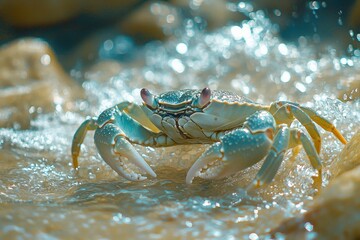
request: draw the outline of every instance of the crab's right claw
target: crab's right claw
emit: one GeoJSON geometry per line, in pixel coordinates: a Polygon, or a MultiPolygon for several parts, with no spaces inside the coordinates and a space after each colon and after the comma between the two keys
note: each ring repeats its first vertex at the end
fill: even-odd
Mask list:
{"type": "Polygon", "coordinates": [[[216,179],[223,178],[254,165],[266,156],[272,144],[272,139],[275,128],[275,121],[270,113],[263,111],[259,111],[248,117],[244,124],[243,128],[236,129],[227,133],[222,137],[221,137],[219,142],[213,144],[205,151],[189,170],[185,181],[190,184],[195,177],[200,177],[206,179],[216,179]]]}
{"type": "Polygon", "coordinates": [[[221,148],[221,144],[222,143],[218,142],[214,144],[201,155],[201,156],[192,166],[189,170],[186,177],[186,183],[190,185],[195,177],[200,177],[206,179],[210,179],[216,177],[218,173],[216,170],[220,170],[220,168],[217,168],[207,169],[207,167],[212,165],[217,161],[221,160],[223,156],[223,153],[221,148]]]}
{"type": "Polygon", "coordinates": [[[108,165],[120,175],[127,179],[131,181],[141,181],[147,178],[140,172],[144,172],[148,174],[153,177],[156,177],[156,174],[146,162],[135,149],[132,145],[123,135],[119,134],[120,130],[116,126],[112,124],[106,124],[102,129],[98,129],[95,134],[95,143],[99,152],[101,156],[108,165]],[[128,161],[124,162],[124,158],[128,158],[128,161]],[[136,166],[138,167],[136,170],[136,166]]]}

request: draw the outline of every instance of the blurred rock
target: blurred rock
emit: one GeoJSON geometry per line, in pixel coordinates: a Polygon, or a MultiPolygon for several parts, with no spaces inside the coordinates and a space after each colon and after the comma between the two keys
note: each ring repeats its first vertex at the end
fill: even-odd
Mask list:
{"type": "Polygon", "coordinates": [[[63,70],[59,64],[53,52],[45,42],[35,39],[23,39],[2,47],[0,51],[0,127],[11,127],[18,125],[22,128],[29,128],[31,115],[41,112],[47,112],[53,110],[56,104],[65,109],[70,109],[72,106],[71,100],[82,96],[82,91],[63,70]]]}
{"type": "Polygon", "coordinates": [[[339,177],[326,188],[318,197],[315,201],[314,205],[302,218],[296,218],[281,224],[281,226],[273,232],[280,232],[286,235],[288,239],[306,239],[305,236],[313,231],[316,233],[316,239],[360,239],[360,219],[359,215],[360,203],[360,167],[357,168],[345,173],[339,177]]]}
{"type": "Polygon", "coordinates": [[[354,75],[356,76],[351,76],[351,78],[346,80],[346,82],[341,84],[345,87],[345,90],[341,92],[340,93],[338,97],[340,100],[347,101],[353,101],[360,98],[360,75],[354,75]]]}
{"type": "Polygon", "coordinates": [[[124,68],[119,62],[115,61],[103,61],[96,64],[85,70],[85,74],[84,79],[87,80],[92,80],[100,82],[105,82],[107,81],[121,72],[124,68]]]}
{"type": "Polygon", "coordinates": [[[185,8],[191,8],[195,13],[195,15],[200,16],[206,20],[208,29],[215,29],[221,27],[225,25],[231,21],[238,22],[246,18],[245,16],[237,11],[231,11],[228,6],[228,1],[224,0],[204,0],[200,1],[178,0],[173,0],[170,2],[177,6],[185,8]],[[215,8],[216,10],[216,14],[214,14],[215,8]]]}
{"type": "Polygon", "coordinates": [[[4,0],[0,2],[0,17],[10,25],[17,27],[31,27],[48,26],[71,19],[83,13],[102,14],[108,14],[117,11],[121,11],[140,1],[133,0],[119,1],[114,0],[100,1],[77,1],[65,0],[59,1],[37,0],[30,1],[24,0],[4,0]]]}
{"type": "Polygon", "coordinates": [[[6,0],[0,2],[0,17],[10,25],[18,27],[27,27],[46,26],[50,25],[67,20],[75,16],[79,11],[79,5],[77,1],[71,1],[67,0],[63,1],[57,1],[37,0],[33,1],[21,0],[6,0]]]}
{"type": "Polygon", "coordinates": [[[358,28],[360,27],[360,0],[357,0],[350,9],[350,13],[348,18],[348,22],[350,26],[358,28]]]}
{"type": "Polygon", "coordinates": [[[346,145],[342,151],[337,161],[331,167],[331,172],[335,175],[339,175],[356,167],[360,165],[360,152],[359,148],[360,144],[360,131],[358,131],[346,145]]]}
{"type": "Polygon", "coordinates": [[[316,233],[316,239],[360,239],[360,217],[359,213],[360,205],[360,154],[359,150],[360,142],[360,134],[359,130],[346,146],[342,152],[338,163],[334,164],[334,168],[338,169],[335,174],[341,174],[330,183],[317,197],[307,213],[303,216],[289,220],[281,224],[280,227],[273,231],[273,235],[281,233],[286,234],[287,239],[305,239],[308,234],[316,233]]]}
{"type": "Polygon", "coordinates": [[[139,39],[149,40],[150,39],[157,39],[161,40],[165,38],[167,30],[174,28],[180,24],[182,20],[176,8],[170,4],[152,1],[143,5],[138,9],[127,17],[125,21],[121,21],[118,26],[122,33],[130,35],[139,39]]]}

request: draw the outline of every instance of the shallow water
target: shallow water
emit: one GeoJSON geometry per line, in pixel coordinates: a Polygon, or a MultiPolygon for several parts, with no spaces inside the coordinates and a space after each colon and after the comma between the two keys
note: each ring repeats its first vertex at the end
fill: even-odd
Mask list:
{"type": "MultiPolygon", "coordinates": [[[[0,129],[0,234],[1,238],[35,239],[77,239],[112,238],[116,236],[131,238],[168,238],[173,237],[177,239],[202,238],[236,239],[240,237],[251,239],[264,238],[270,230],[277,227],[284,219],[304,213],[316,193],[312,185],[312,177],[315,173],[302,150],[295,161],[290,161],[291,151],[287,154],[273,184],[248,193],[244,190],[259,169],[259,164],[224,180],[209,181],[196,179],[191,186],[185,184],[186,171],[208,146],[181,146],[166,148],[137,147],[159,176],[142,182],[129,182],[120,177],[105,164],[97,154],[91,132],[85,140],[79,160],[80,171],[73,170],[71,164],[70,146],[73,133],[87,115],[95,116],[108,107],[123,100],[140,102],[139,89],[146,87],[157,93],[173,89],[209,87],[213,89],[229,90],[262,103],[268,103],[275,100],[292,100],[313,108],[336,125],[346,139],[350,139],[359,128],[360,100],[344,103],[336,99],[340,91],[346,88],[346,82],[359,71],[359,60],[356,56],[338,57],[335,50],[329,46],[328,50],[319,51],[313,44],[303,41],[298,45],[283,42],[277,35],[277,29],[261,11],[249,13],[250,20],[238,24],[225,26],[210,33],[203,32],[200,19],[188,19],[182,27],[172,30],[170,40],[165,43],[156,42],[147,45],[138,53],[143,61],[135,60],[123,71],[105,82],[89,78],[82,84],[88,98],[77,102],[77,111],[65,112],[59,103],[54,113],[42,114],[32,121],[32,127],[28,130],[0,129]]],[[[329,167],[335,161],[343,146],[332,134],[320,130],[323,141],[321,157],[324,165],[324,187],[332,175],[329,167]]],[[[315,236],[310,226],[305,226],[309,233],[308,238],[315,236]]],[[[296,121],[292,126],[303,128],[296,121]]]]}

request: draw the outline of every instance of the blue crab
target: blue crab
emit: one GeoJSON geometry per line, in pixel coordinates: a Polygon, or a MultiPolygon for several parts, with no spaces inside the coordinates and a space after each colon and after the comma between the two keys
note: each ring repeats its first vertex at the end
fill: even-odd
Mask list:
{"type": "Polygon", "coordinates": [[[143,158],[135,149],[133,144],[138,144],[143,146],[160,147],[184,144],[211,144],[207,150],[198,158],[187,173],[186,181],[189,185],[196,176],[206,179],[223,178],[251,166],[264,159],[264,163],[257,174],[252,185],[260,186],[271,182],[278,170],[287,149],[303,146],[313,168],[317,169],[321,178],[322,164],[319,157],[321,145],[321,139],[315,123],[336,136],[345,145],[346,140],[331,122],[317,114],[314,110],[289,101],[276,101],[267,106],[260,104],[226,91],[211,91],[208,87],[201,90],[182,90],[166,92],[156,96],[146,89],[141,89],[142,105],[126,102],[120,103],[102,112],[98,118],[90,118],[84,121],[74,135],[72,146],[73,167],[78,168],[78,158],[82,143],[88,130],[95,130],[94,140],[99,153],[106,163],[121,176],[132,181],[138,181],[146,179],[144,173],[156,178],[155,173],[143,158]],[[298,128],[290,128],[291,123],[296,119],[307,129],[308,135],[298,128]]]}

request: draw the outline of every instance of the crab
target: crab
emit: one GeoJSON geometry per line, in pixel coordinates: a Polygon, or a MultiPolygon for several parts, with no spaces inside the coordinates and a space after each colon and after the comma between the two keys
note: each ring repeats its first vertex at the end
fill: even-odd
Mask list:
{"type": "Polygon", "coordinates": [[[288,101],[277,101],[267,105],[260,104],[227,91],[211,90],[207,87],[201,90],[193,90],[189,89],[165,92],[159,95],[154,95],[147,89],[143,88],[140,93],[143,102],[142,106],[128,102],[122,102],[104,111],[96,118],[88,118],[80,126],[75,133],[72,144],[72,151],[73,167],[78,169],[78,157],[84,139],[88,130],[95,130],[94,138],[95,144],[100,155],[107,164],[120,175],[131,181],[139,181],[147,179],[146,174],[156,178],[156,174],[135,148],[132,144],[138,144],[143,146],[162,147],[186,144],[211,144],[194,163],[189,170],[186,177],[186,183],[190,184],[195,177],[207,179],[216,179],[226,177],[249,167],[264,159],[263,164],[252,182],[251,186],[260,186],[270,183],[276,174],[287,150],[291,148],[295,149],[303,146],[313,168],[317,170],[320,178],[322,166],[319,156],[321,145],[321,138],[315,123],[325,130],[333,133],[340,142],[346,145],[346,140],[331,122],[322,117],[310,108],[288,101]],[[305,132],[298,128],[290,127],[295,119],[306,128],[305,132]]]}

